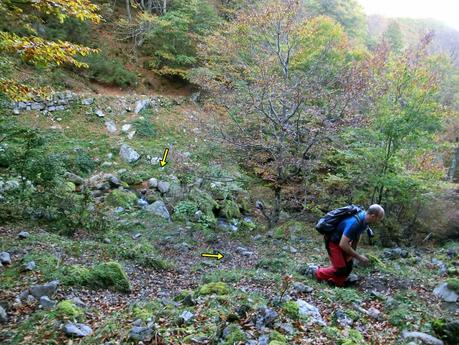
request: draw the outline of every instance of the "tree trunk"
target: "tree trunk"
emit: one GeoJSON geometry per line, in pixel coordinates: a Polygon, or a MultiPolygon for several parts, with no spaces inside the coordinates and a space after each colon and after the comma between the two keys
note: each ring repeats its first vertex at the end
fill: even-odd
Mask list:
{"type": "Polygon", "coordinates": [[[448,173],[448,180],[453,182],[454,181],[455,181],[458,174],[459,154],[459,146],[457,147],[456,147],[448,173]]]}
{"type": "Polygon", "coordinates": [[[275,195],[274,205],[273,212],[271,218],[271,222],[270,227],[271,227],[277,224],[279,220],[280,216],[281,206],[281,188],[280,186],[276,186],[274,189],[275,195]]]}
{"type": "Polygon", "coordinates": [[[132,19],[130,5],[130,0],[126,0],[126,9],[129,23],[130,21],[131,23],[132,19]]]}

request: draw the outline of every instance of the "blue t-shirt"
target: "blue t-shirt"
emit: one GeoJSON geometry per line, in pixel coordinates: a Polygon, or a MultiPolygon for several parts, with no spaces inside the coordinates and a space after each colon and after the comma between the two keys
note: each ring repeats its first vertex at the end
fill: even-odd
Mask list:
{"type": "Polygon", "coordinates": [[[337,229],[333,235],[331,239],[335,242],[339,242],[343,234],[345,235],[352,241],[356,240],[368,226],[365,220],[365,211],[362,211],[357,214],[349,217],[343,220],[338,224],[337,229]],[[360,221],[357,220],[357,215],[358,217],[360,221]]]}

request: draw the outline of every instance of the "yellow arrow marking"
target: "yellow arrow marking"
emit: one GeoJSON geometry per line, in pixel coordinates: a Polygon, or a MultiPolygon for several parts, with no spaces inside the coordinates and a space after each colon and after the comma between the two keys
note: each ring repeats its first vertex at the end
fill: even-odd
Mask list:
{"type": "Polygon", "coordinates": [[[160,160],[160,166],[163,167],[167,164],[167,161],[166,160],[169,150],[168,148],[165,148],[163,156],[163,158],[164,159],[160,160]]]}
{"type": "Polygon", "coordinates": [[[221,260],[224,256],[224,255],[218,252],[217,254],[206,253],[202,253],[201,256],[203,257],[207,257],[216,258],[217,260],[221,260]]]}

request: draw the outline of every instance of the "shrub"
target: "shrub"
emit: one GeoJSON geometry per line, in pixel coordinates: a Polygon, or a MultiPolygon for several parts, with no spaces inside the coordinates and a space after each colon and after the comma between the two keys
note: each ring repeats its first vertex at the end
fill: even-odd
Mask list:
{"type": "Polygon", "coordinates": [[[177,204],[174,208],[174,215],[173,215],[176,220],[187,220],[191,219],[198,210],[196,203],[189,201],[185,200],[187,201],[182,201],[177,204]]]}
{"type": "Polygon", "coordinates": [[[110,58],[102,53],[100,54],[92,54],[84,58],[83,61],[89,65],[87,73],[89,78],[106,84],[111,84],[123,87],[135,86],[137,82],[137,75],[125,68],[121,60],[114,58],[110,58]]]}
{"type": "Polygon", "coordinates": [[[300,315],[299,312],[299,307],[297,303],[293,301],[287,301],[283,306],[283,310],[287,316],[288,315],[291,318],[295,320],[298,320],[300,315]]]}
{"type": "Polygon", "coordinates": [[[155,130],[153,124],[147,119],[138,119],[140,120],[136,120],[133,124],[136,131],[136,134],[141,137],[150,138],[154,136],[155,134],[155,130]]]}

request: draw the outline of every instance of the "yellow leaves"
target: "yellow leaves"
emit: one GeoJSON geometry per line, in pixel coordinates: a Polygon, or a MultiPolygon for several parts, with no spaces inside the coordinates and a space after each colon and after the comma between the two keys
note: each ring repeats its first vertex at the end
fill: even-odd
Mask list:
{"type": "Polygon", "coordinates": [[[19,54],[25,62],[26,61],[35,64],[47,65],[53,63],[60,65],[64,63],[74,65],[77,67],[87,67],[87,65],[77,60],[73,57],[77,55],[86,56],[91,53],[98,53],[99,49],[93,49],[68,42],[60,41],[55,42],[43,40],[41,37],[20,37],[14,34],[4,32],[0,32],[0,48],[5,51],[19,54]]]}
{"type": "Polygon", "coordinates": [[[32,6],[41,12],[49,14],[55,14],[62,23],[68,16],[74,17],[82,21],[88,20],[98,24],[102,20],[101,16],[97,13],[98,9],[98,5],[92,4],[90,0],[34,0],[32,6]]]}
{"type": "Polygon", "coordinates": [[[22,101],[29,100],[37,96],[43,98],[44,98],[51,93],[51,88],[34,88],[30,86],[22,84],[13,80],[8,79],[0,78],[0,92],[9,98],[15,101],[22,101]]]}

